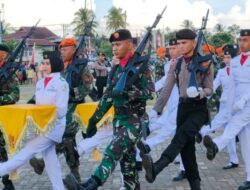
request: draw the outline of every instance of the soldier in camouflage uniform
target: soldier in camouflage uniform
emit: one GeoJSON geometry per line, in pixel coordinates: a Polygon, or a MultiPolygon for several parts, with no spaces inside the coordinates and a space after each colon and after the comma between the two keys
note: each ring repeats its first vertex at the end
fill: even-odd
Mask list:
{"type": "Polygon", "coordinates": [[[166,55],[166,48],[162,47],[161,47],[157,49],[157,56],[158,56],[155,62],[155,82],[159,81],[165,74],[165,66],[167,62],[166,55]]]}
{"type": "Polygon", "coordinates": [[[147,67],[132,86],[125,92],[121,95],[116,95],[113,89],[122,73],[123,72],[128,60],[133,56],[133,51],[132,38],[130,32],[124,29],[121,29],[112,34],[110,38],[115,56],[120,59],[120,64],[113,67],[110,75],[108,79],[107,88],[99,103],[98,107],[96,111],[89,121],[89,125],[87,131],[87,136],[90,137],[96,133],[96,124],[113,104],[115,110],[115,114],[113,122],[114,133],[111,142],[106,148],[102,161],[88,181],[83,184],[79,184],[71,174],[66,177],[65,184],[70,190],[96,190],[99,186],[103,185],[114,170],[118,162],[120,162],[121,170],[124,180],[124,185],[127,190],[139,190],[140,188],[138,173],[136,169],[136,152],[135,145],[140,141],[142,134],[142,130],[148,123],[148,117],[145,111],[146,107],[146,101],[150,98],[152,98],[152,93],[154,90],[154,85],[152,79],[151,70],[147,67]]]}
{"type": "MultiPolygon", "coordinates": [[[[19,99],[19,93],[20,93],[18,85],[18,80],[16,76],[14,76],[6,82],[3,86],[0,86],[0,106],[4,105],[15,104],[19,99]]],[[[6,145],[5,142],[4,137],[2,132],[0,130],[0,162],[4,162],[8,160],[8,157],[7,152],[5,146],[6,145]]],[[[6,45],[2,44],[0,44],[0,71],[4,64],[4,63],[6,59],[8,56],[9,49],[6,45]]],[[[4,189],[2,190],[13,190],[15,189],[11,180],[9,180],[9,175],[4,175],[6,176],[2,176],[2,181],[4,185],[4,189]]]]}
{"type": "MultiPolygon", "coordinates": [[[[77,105],[85,102],[85,96],[89,94],[91,85],[93,81],[93,77],[90,71],[87,67],[82,68],[83,65],[79,64],[79,70],[81,70],[81,77],[76,80],[78,80],[77,85],[74,89],[70,89],[70,94],[67,114],[66,117],[66,128],[63,137],[62,143],[58,144],[56,148],[57,148],[57,153],[64,153],[67,163],[71,171],[79,182],[81,181],[79,171],[79,167],[80,163],[79,160],[79,156],[76,150],[76,145],[75,136],[79,129],[77,122],[73,121],[72,117],[74,112],[77,105]]],[[[75,39],[70,38],[66,38],[60,43],[59,47],[64,63],[65,70],[63,71],[62,76],[65,77],[69,74],[67,69],[68,65],[72,62],[73,55],[76,50],[76,45],[77,43],[75,39]]],[[[34,167],[36,173],[41,174],[44,168],[44,162],[40,159],[34,158],[30,160],[30,164],[34,167]]],[[[79,58],[79,63],[81,60],[79,58]]],[[[76,76],[73,77],[76,78],[76,76]]]]}

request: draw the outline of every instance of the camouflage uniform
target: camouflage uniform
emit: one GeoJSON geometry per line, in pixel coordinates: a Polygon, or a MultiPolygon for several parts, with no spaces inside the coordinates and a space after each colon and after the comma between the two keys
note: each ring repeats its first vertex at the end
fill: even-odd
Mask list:
{"type": "MultiPolygon", "coordinates": [[[[0,87],[0,106],[12,104],[15,104],[19,99],[19,93],[20,93],[18,85],[18,79],[15,77],[13,77],[7,81],[4,85],[0,87]]],[[[8,160],[8,157],[7,152],[5,146],[6,145],[3,134],[0,130],[0,162],[4,162],[8,160]]],[[[10,177],[7,175],[3,176],[2,177],[2,181],[5,187],[5,189],[14,189],[14,187],[11,181],[8,178],[10,177]]]]}
{"type": "Polygon", "coordinates": [[[165,74],[164,69],[165,63],[166,65],[166,60],[163,60],[159,58],[157,58],[155,62],[155,73],[154,71],[155,75],[155,82],[156,82],[162,78],[165,74]]]}
{"type": "MultiPolygon", "coordinates": [[[[64,153],[66,160],[67,163],[70,168],[71,172],[74,174],[78,181],[80,181],[79,168],[80,163],[79,160],[79,156],[75,148],[76,146],[75,136],[79,129],[79,124],[78,126],[77,122],[73,121],[73,114],[77,105],[85,102],[85,96],[89,94],[90,88],[91,83],[87,82],[86,83],[85,77],[91,77],[92,79],[92,75],[90,71],[86,66],[82,71],[81,78],[77,79],[78,81],[78,86],[73,89],[71,89],[69,100],[68,109],[66,117],[66,128],[63,137],[62,143],[58,144],[57,147],[57,152],[60,153],[64,153]]],[[[66,69],[62,74],[62,76],[66,78],[67,73],[66,69]]]]}
{"type": "Polygon", "coordinates": [[[114,96],[113,89],[120,75],[123,71],[123,68],[119,65],[113,67],[112,73],[113,77],[109,77],[106,90],[100,101],[97,110],[90,120],[98,121],[112,105],[114,105],[115,111],[115,116],[113,122],[114,133],[111,142],[106,148],[103,159],[98,167],[93,174],[96,179],[97,177],[102,185],[111,174],[115,168],[119,160],[124,179],[124,186],[129,190],[140,189],[139,179],[136,167],[136,161],[135,157],[136,155],[135,144],[141,139],[143,127],[148,124],[148,117],[145,111],[146,101],[152,98],[152,93],[154,90],[154,84],[152,80],[151,70],[147,68],[140,76],[131,88],[121,96],[114,96]]]}

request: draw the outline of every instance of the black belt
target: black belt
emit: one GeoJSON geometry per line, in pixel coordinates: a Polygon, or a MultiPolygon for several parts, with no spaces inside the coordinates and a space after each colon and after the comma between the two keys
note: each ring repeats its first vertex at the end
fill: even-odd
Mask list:
{"type": "Polygon", "coordinates": [[[144,114],[146,109],[145,106],[139,105],[141,106],[135,106],[129,105],[131,106],[123,107],[115,107],[115,114],[120,115],[131,115],[135,114],[138,115],[142,115],[144,114]]]}
{"type": "Polygon", "coordinates": [[[203,99],[195,98],[188,98],[180,97],[179,99],[179,103],[186,104],[191,104],[195,103],[196,104],[206,104],[207,102],[207,98],[201,98],[203,99]]]}

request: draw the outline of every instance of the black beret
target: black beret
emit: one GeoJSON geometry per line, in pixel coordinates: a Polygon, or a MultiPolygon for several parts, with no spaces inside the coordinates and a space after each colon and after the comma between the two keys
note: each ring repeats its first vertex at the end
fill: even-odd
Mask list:
{"type": "Polygon", "coordinates": [[[138,41],[136,37],[135,37],[133,39],[132,37],[132,42],[136,47],[138,43],[138,41]]]}
{"type": "Polygon", "coordinates": [[[223,51],[224,55],[231,55],[232,58],[238,55],[239,50],[239,46],[238,45],[234,45],[228,44],[230,45],[226,45],[223,47],[223,51]]]}
{"type": "Polygon", "coordinates": [[[185,39],[192,40],[196,38],[196,33],[193,31],[189,29],[183,29],[179,30],[176,34],[176,39],[179,40],[185,39]]]}
{"type": "Polygon", "coordinates": [[[10,49],[9,48],[6,44],[2,44],[1,42],[0,47],[0,51],[4,51],[9,53],[10,49]]]}
{"type": "Polygon", "coordinates": [[[250,29],[242,29],[240,32],[240,36],[250,36],[250,29]]]}
{"type": "Polygon", "coordinates": [[[48,59],[49,54],[53,51],[51,51],[45,50],[47,51],[43,51],[42,55],[43,53],[43,59],[48,59]]]}
{"type": "Polygon", "coordinates": [[[177,45],[177,39],[175,38],[173,38],[169,40],[169,44],[170,46],[175,45],[177,45]]]}
{"type": "Polygon", "coordinates": [[[109,39],[109,40],[111,43],[115,41],[121,41],[129,39],[132,39],[132,36],[129,30],[125,29],[120,29],[118,30],[112,34],[111,35],[109,39]]]}

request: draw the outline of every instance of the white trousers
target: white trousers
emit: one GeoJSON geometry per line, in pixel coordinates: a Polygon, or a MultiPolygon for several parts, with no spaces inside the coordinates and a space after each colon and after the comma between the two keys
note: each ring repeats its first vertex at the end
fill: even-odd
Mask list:
{"type": "MultiPolygon", "coordinates": [[[[220,107],[220,111],[216,114],[214,118],[211,122],[211,127],[208,125],[201,128],[200,132],[202,136],[203,137],[209,134],[217,129],[221,128],[225,128],[228,122],[227,113],[227,109],[225,103],[221,103],[220,107]]],[[[234,138],[228,143],[227,148],[227,149],[229,156],[229,162],[234,162],[232,163],[238,164],[239,162],[238,156],[237,155],[235,138],[234,138]]]]}
{"type": "Polygon", "coordinates": [[[235,140],[236,135],[238,135],[244,127],[248,125],[250,122],[250,107],[249,107],[244,108],[244,109],[233,114],[229,121],[225,127],[225,129],[222,135],[214,139],[214,141],[218,147],[219,151],[220,151],[224,148],[233,140],[235,140]]]}
{"type": "Polygon", "coordinates": [[[243,159],[245,163],[245,168],[247,176],[247,181],[250,181],[250,125],[249,125],[245,127],[244,127],[239,134],[239,138],[241,147],[241,151],[243,159]]]}
{"type": "Polygon", "coordinates": [[[82,156],[80,155],[91,153],[98,145],[102,145],[107,139],[112,137],[113,133],[113,129],[112,126],[107,127],[99,131],[93,136],[91,138],[87,138],[81,141],[77,146],[77,150],[79,155],[82,156]]]}
{"type": "Polygon", "coordinates": [[[28,141],[24,147],[17,154],[7,161],[2,163],[0,163],[0,176],[6,175],[22,166],[23,165],[32,158],[38,153],[41,153],[43,158],[45,162],[45,167],[50,180],[52,184],[53,190],[64,190],[64,186],[63,184],[61,170],[61,166],[55,150],[55,142],[48,138],[41,136],[37,136],[32,139],[28,141]]]}

